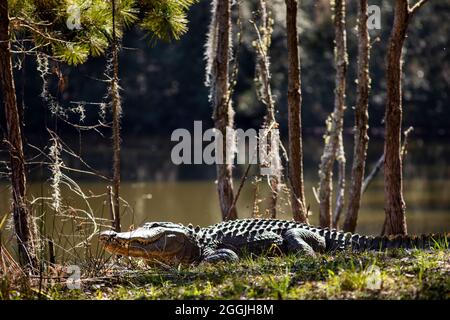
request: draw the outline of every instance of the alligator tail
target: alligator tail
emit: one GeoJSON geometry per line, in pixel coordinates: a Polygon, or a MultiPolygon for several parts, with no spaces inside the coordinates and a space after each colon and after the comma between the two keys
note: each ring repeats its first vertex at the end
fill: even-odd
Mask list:
{"type": "Polygon", "coordinates": [[[350,249],[356,251],[371,251],[369,250],[379,251],[396,248],[411,249],[421,249],[442,248],[449,249],[450,233],[433,234],[411,235],[372,236],[363,236],[358,234],[346,233],[334,230],[324,231],[326,243],[326,248],[331,251],[335,250],[350,249]]]}

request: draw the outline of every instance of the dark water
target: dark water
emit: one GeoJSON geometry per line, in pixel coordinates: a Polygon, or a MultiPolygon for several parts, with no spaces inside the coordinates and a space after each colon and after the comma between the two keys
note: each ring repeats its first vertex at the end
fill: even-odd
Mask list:
{"type": "MultiPolygon", "coordinates": [[[[170,151],[156,150],[134,146],[129,149],[125,143],[123,152],[124,180],[121,187],[121,196],[124,200],[122,207],[122,225],[125,230],[132,224],[137,226],[146,221],[168,221],[206,225],[221,221],[214,178],[215,172],[214,166],[186,166],[176,167],[170,163],[170,151]],[[150,179],[148,172],[152,172],[150,179]]],[[[450,172],[447,160],[450,152],[450,145],[446,143],[428,143],[418,140],[409,146],[409,150],[404,169],[404,193],[407,206],[407,215],[408,229],[410,233],[421,233],[450,231],[450,172]]],[[[110,224],[109,219],[108,199],[106,192],[108,183],[99,179],[95,181],[75,179],[87,199],[82,198],[73,184],[69,189],[70,183],[61,184],[63,211],[57,216],[51,206],[51,189],[48,181],[31,181],[28,191],[29,199],[33,200],[32,208],[35,215],[40,217],[46,222],[39,225],[41,233],[53,237],[61,248],[73,246],[95,230],[89,215],[97,217],[97,228],[102,229],[110,224]]],[[[379,234],[383,223],[384,213],[382,171],[364,194],[359,217],[357,231],[364,234],[379,234]]],[[[317,186],[317,164],[320,158],[321,142],[306,140],[305,145],[305,189],[307,202],[312,212],[310,220],[313,225],[318,223],[318,205],[312,190],[317,186]]],[[[255,198],[259,200],[259,214],[264,215],[267,203],[265,199],[268,192],[267,183],[263,181],[255,182],[253,176],[244,185],[237,206],[240,218],[252,216],[255,198]]],[[[0,216],[9,211],[9,186],[4,180],[0,185],[0,216]]],[[[288,198],[283,192],[278,205],[279,218],[291,219],[288,198]]],[[[380,154],[380,149],[372,146],[369,152],[369,169],[380,154]]],[[[244,167],[239,167],[235,179],[236,190],[244,167]]],[[[8,232],[2,236],[4,243],[13,243],[8,232]]],[[[347,159],[347,169],[351,164],[351,159],[347,159]]],[[[92,151],[91,158],[98,156],[92,151]]],[[[65,159],[65,163],[70,163],[70,159],[65,159]]],[[[91,237],[94,244],[96,237],[91,237]]],[[[347,154],[351,153],[350,145],[347,154]]]]}

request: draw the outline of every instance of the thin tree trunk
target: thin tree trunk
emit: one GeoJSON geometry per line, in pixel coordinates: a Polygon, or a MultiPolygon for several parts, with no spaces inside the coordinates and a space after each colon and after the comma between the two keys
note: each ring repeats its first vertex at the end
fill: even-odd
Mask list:
{"type": "Polygon", "coordinates": [[[215,128],[221,132],[223,137],[222,143],[223,149],[223,164],[217,164],[216,168],[217,174],[217,185],[220,205],[223,221],[237,219],[237,211],[233,204],[234,197],[232,175],[232,164],[226,162],[228,152],[234,152],[231,150],[226,150],[226,131],[233,128],[233,121],[234,113],[232,108],[230,96],[229,71],[230,38],[231,30],[230,0],[219,0],[216,7],[217,23],[217,48],[213,48],[216,52],[214,62],[216,71],[214,75],[215,91],[213,96],[214,110],[213,118],[215,123],[215,128]]]}
{"type": "MultiPolygon", "coordinates": [[[[413,127],[409,127],[404,133],[404,138],[403,143],[401,149],[401,160],[403,164],[405,160],[407,152],[408,140],[409,134],[413,131],[413,127]]],[[[384,161],[384,153],[376,165],[379,166],[378,171],[380,170],[383,165],[384,161]]],[[[381,235],[384,235],[385,233],[387,221],[386,218],[384,222],[382,228],[381,235]]],[[[364,185],[367,189],[368,184],[370,183],[369,178],[369,177],[367,177],[367,178],[364,185]],[[367,180],[367,184],[366,186],[366,182],[367,180]]],[[[377,172],[375,167],[373,174],[375,174],[374,175],[370,177],[370,179],[374,178],[377,172]]],[[[365,190],[364,188],[363,193],[365,190]]]]}
{"type": "Polygon", "coordinates": [[[384,233],[388,235],[395,234],[406,234],[407,230],[405,210],[405,203],[403,197],[403,183],[402,170],[401,147],[402,103],[402,52],[409,22],[413,14],[425,4],[428,0],[420,0],[411,8],[409,7],[408,0],[395,0],[394,21],[389,42],[386,60],[387,98],[385,116],[385,141],[384,152],[385,156],[384,169],[385,195],[385,214],[384,233]]]}
{"type": "Polygon", "coordinates": [[[116,20],[115,16],[116,6],[116,1],[112,0],[112,8],[113,12],[112,16],[113,22],[112,56],[113,68],[113,76],[111,84],[112,111],[113,123],[113,187],[114,217],[114,228],[116,232],[121,232],[120,213],[120,188],[121,172],[120,168],[121,158],[120,154],[121,152],[120,126],[121,108],[121,103],[119,81],[119,66],[118,55],[119,53],[116,35],[116,20]]]}
{"type": "Polygon", "coordinates": [[[337,154],[339,146],[339,141],[342,140],[343,120],[345,105],[345,90],[346,84],[345,80],[348,62],[347,57],[345,19],[345,0],[334,0],[334,7],[335,46],[335,60],[336,70],[334,111],[327,121],[327,134],[325,140],[325,145],[319,169],[319,203],[320,211],[319,222],[321,227],[331,227],[332,223],[332,188],[333,165],[337,158],[337,154]]]}
{"type": "Polygon", "coordinates": [[[115,211],[114,204],[114,200],[112,188],[111,186],[107,186],[107,197],[108,207],[110,215],[110,218],[112,222],[112,226],[114,230],[116,230],[115,225],[115,214],[114,209],[115,211]]]}
{"type": "Polygon", "coordinates": [[[301,91],[300,64],[300,59],[298,47],[299,46],[298,37],[297,22],[298,0],[286,0],[287,45],[288,55],[288,115],[289,137],[289,172],[288,174],[291,187],[291,203],[294,220],[302,222],[308,222],[307,210],[305,204],[303,173],[302,127],[301,124],[301,104],[302,100],[301,91]]]}
{"type": "Polygon", "coordinates": [[[402,96],[401,82],[402,64],[402,51],[409,20],[408,4],[408,0],[396,0],[395,5],[394,21],[389,42],[386,60],[387,64],[386,74],[387,84],[387,97],[385,119],[385,142],[384,151],[385,155],[384,166],[385,194],[385,234],[407,234],[407,229],[405,211],[405,203],[403,197],[403,189],[401,151],[402,96]]]}
{"type": "Polygon", "coordinates": [[[337,154],[338,170],[338,189],[336,199],[336,205],[335,210],[333,215],[332,226],[333,228],[337,228],[339,220],[345,204],[344,200],[345,198],[346,173],[345,170],[346,161],[344,149],[342,131],[339,137],[339,141],[337,154]]]}
{"type": "Polygon", "coordinates": [[[369,122],[368,106],[369,102],[370,86],[369,59],[370,61],[370,38],[367,25],[368,15],[368,0],[358,0],[358,79],[357,100],[355,110],[355,119],[354,148],[353,161],[350,186],[348,207],[343,227],[344,231],[349,232],[354,232],[356,228],[359,209],[360,209],[362,189],[365,172],[366,158],[369,139],[368,132],[369,122]]]}
{"type": "Polygon", "coordinates": [[[15,232],[18,244],[18,252],[21,265],[28,268],[33,268],[36,266],[35,255],[32,243],[32,229],[30,226],[31,220],[30,213],[27,207],[26,200],[26,183],[25,162],[23,148],[22,135],[13,75],[11,46],[10,41],[10,28],[8,10],[8,1],[1,1],[0,6],[0,82],[2,89],[7,131],[7,142],[9,147],[11,176],[12,198],[13,202],[12,205],[14,225],[15,232]]]}
{"type": "Polygon", "coordinates": [[[256,75],[255,79],[257,87],[259,100],[261,100],[266,107],[267,111],[264,122],[263,129],[267,130],[267,137],[266,141],[269,141],[268,150],[270,165],[275,166],[275,170],[269,175],[268,180],[271,194],[270,194],[268,210],[272,218],[276,218],[276,208],[278,199],[278,195],[280,191],[281,171],[279,149],[271,150],[272,134],[273,130],[277,130],[279,126],[276,120],[275,113],[275,102],[272,94],[270,82],[271,78],[269,52],[271,41],[271,24],[267,6],[266,0],[259,0],[260,26],[254,25],[257,34],[257,38],[255,46],[256,50],[256,75]]]}
{"type": "Polygon", "coordinates": [[[337,77],[338,87],[339,88],[336,94],[336,98],[340,106],[341,113],[341,127],[338,136],[338,145],[336,153],[336,159],[338,163],[338,187],[336,199],[336,205],[334,215],[333,214],[336,226],[344,206],[345,186],[345,168],[346,162],[343,137],[343,122],[345,106],[346,73],[348,62],[347,56],[346,23],[346,4],[345,0],[340,1],[335,1],[335,11],[339,13],[335,17],[335,27],[337,31],[336,40],[336,48],[338,71],[337,77]]]}

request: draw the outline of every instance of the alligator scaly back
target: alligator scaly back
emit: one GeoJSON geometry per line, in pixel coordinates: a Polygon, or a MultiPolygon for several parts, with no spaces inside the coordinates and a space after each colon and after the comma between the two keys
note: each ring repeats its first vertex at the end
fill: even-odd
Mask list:
{"type": "Polygon", "coordinates": [[[421,249],[431,248],[437,244],[446,243],[446,239],[450,238],[450,234],[434,234],[412,235],[378,236],[367,236],[354,233],[340,231],[335,229],[317,227],[310,225],[290,220],[266,219],[240,219],[223,222],[204,228],[197,228],[200,235],[200,243],[206,245],[211,242],[219,242],[225,238],[230,239],[245,236],[250,237],[267,232],[273,232],[282,235],[288,230],[296,228],[304,229],[312,232],[324,237],[327,251],[342,249],[350,249],[359,251],[370,250],[381,250],[393,248],[401,248],[410,249],[414,248],[421,249]]]}

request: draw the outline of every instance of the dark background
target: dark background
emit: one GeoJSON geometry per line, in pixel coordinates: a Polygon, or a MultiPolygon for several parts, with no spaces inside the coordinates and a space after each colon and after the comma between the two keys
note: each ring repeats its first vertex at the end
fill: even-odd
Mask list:
{"type": "MultiPolygon", "coordinates": [[[[166,43],[162,42],[154,43],[138,28],[130,30],[125,34],[120,60],[123,112],[122,122],[124,179],[160,179],[151,173],[136,173],[135,163],[145,161],[152,162],[149,172],[161,172],[161,179],[167,178],[165,171],[171,148],[170,135],[175,128],[193,130],[193,120],[202,120],[204,129],[211,127],[212,109],[208,100],[208,91],[204,84],[204,45],[210,17],[210,1],[201,1],[189,12],[189,32],[178,42],[166,43]]],[[[449,63],[450,3],[446,1],[429,1],[411,21],[406,42],[403,85],[404,95],[404,128],[415,126],[414,139],[434,143],[447,142],[450,132],[450,101],[449,97],[450,67],[449,63]]],[[[334,89],[333,43],[334,31],[328,1],[301,1],[300,30],[303,105],[302,112],[305,141],[305,167],[317,166],[322,147],[321,137],[326,118],[333,109],[334,89]]],[[[26,142],[44,149],[48,146],[48,128],[57,132],[64,141],[96,168],[105,173],[110,172],[111,158],[110,129],[104,128],[99,132],[77,130],[51,115],[48,106],[41,98],[42,85],[34,57],[28,56],[16,71],[16,85],[19,102],[24,104],[24,129],[26,142]]],[[[101,102],[107,91],[104,74],[107,62],[105,58],[95,58],[77,67],[55,64],[63,74],[62,80],[54,73],[48,77],[51,91],[66,111],[70,122],[79,123],[79,115],[68,110],[76,106],[73,101],[101,102]]],[[[375,161],[382,151],[383,118],[386,92],[384,72],[385,68],[384,60],[391,26],[393,9],[391,1],[370,1],[370,5],[377,4],[382,8],[381,30],[371,30],[372,45],[370,71],[372,82],[370,109],[371,145],[369,149],[369,161],[375,161]]],[[[254,55],[251,43],[256,35],[249,22],[255,1],[244,1],[241,8],[244,35],[239,57],[239,75],[233,101],[236,112],[235,123],[238,128],[259,128],[265,113],[264,106],[256,99],[254,83],[254,55]]],[[[281,133],[285,140],[287,131],[287,54],[285,45],[284,0],[269,1],[273,5],[275,21],[271,54],[272,83],[278,109],[277,118],[281,125],[281,133]]],[[[349,161],[351,161],[353,111],[356,95],[357,42],[356,31],[356,1],[349,1],[347,12],[347,31],[349,58],[347,85],[347,111],[345,117],[346,136],[345,141],[349,161]]],[[[177,179],[206,178],[213,177],[216,169],[190,165],[190,169],[177,173],[177,179]]],[[[99,105],[86,104],[86,119],[80,124],[87,125],[98,124],[99,105]]],[[[77,160],[66,156],[65,161],[76,167],[81,166],[77,160]]],[[[30,166],[31,178],[43,171],[30,166]]],[[[35,155],[35,151],[27,145],[26,150],[29,159],[35,155]]],[[[5,133],[4,116],[1,112],[1,134],[5,133]]],[[[24,57],[15,56],[16,63],[24,57]]]]}

